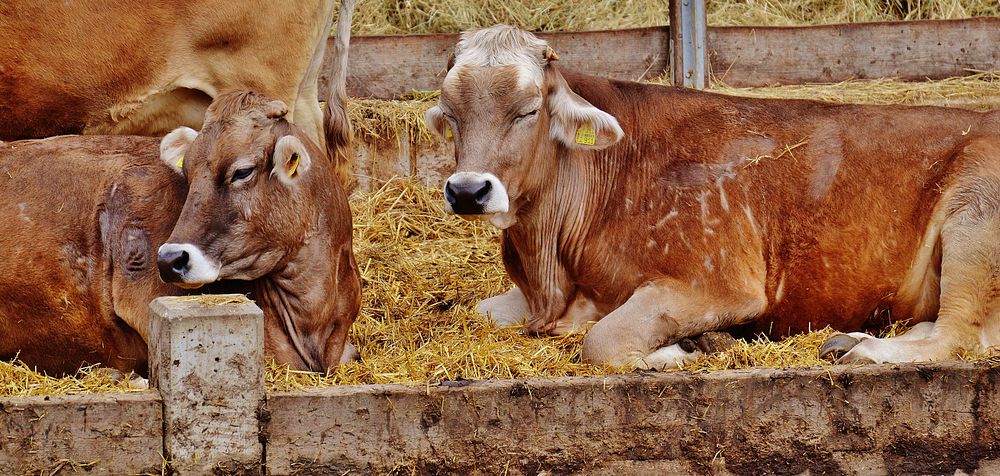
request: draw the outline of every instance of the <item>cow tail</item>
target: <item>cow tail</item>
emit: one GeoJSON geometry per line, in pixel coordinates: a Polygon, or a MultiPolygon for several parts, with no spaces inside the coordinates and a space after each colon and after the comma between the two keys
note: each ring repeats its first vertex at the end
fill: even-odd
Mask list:
{"type": "Polygon", "coordinates": [[[347,94],[346,89],[347,68],[351,26],[355,0],[341,0],[335,35],[335,56],[329,81],[329,93],[324,114],[324,125],[328,154],[334,162],[338,178],[347,191],[354,189],[355,181],[351,166],[353,131],[346,109],[347,94]]]}

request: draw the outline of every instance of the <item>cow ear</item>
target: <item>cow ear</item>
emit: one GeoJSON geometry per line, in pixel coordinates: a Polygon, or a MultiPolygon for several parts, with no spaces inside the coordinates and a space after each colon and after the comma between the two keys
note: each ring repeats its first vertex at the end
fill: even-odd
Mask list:
{"type": "Polygon", "coordinates": [[[445,117],[441,108],[440,105],[435,105],[425,113],[425,121],[427,126],[441,137],[448,139],[453,139],[453,134],[449,121],[445,117]]]}
{"type": "Polygon", "coordinates": [[[160,147],[160,158],[165,164],[178,173],[182,174],[183,160],[193,142],[197,136],[197,132],[189,127],[178,127],[169,133],[161,140],[160,147]]]}
{"type": "Polygon", "coordinates": [[[550,125],[551,136],[568,147],[573,148],[592,150],[600,150],[613,145],[623,138],[624,134],[616,118],[610,114],[599,109],[570,89],[564,80],[549,92],[547,103],[551,118],[550,125]]]}
{"type": "Polygon", "coordinates": [[[311,166],[311,159],[303,143],[296,137],[291,135],[287,135],[280,138],[276,143],[273,156],[273,167],[271,175],[276,177],[283,183],[287,185],[293,184],[302,176],[308,172],[311,166]]]}

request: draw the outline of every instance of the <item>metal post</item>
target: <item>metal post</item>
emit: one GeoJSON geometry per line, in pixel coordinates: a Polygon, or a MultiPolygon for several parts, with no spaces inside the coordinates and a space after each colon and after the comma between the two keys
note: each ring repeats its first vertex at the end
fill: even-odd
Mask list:
{"type": "Polygon", "coordinates": [[[221,471],[227,474],[261,474],[263,450],[258,414],[264,401],[263,360],[263,312],[243,295],[212,295],[213,296],[161,297],[151,302],[150,363],[151,385],[158,389],[163,400],[164,449],[174,473],[179,475],[212,474],[221,471]]]}
{"type": "Polygon", "coordinates": [[[698,89],[704,89],[707,81],[707,26],[705,4],[705,0],[670,0],[669,5],[670,31],[670,69],[673,84],[677,86],[690,87],[698,89]]]}

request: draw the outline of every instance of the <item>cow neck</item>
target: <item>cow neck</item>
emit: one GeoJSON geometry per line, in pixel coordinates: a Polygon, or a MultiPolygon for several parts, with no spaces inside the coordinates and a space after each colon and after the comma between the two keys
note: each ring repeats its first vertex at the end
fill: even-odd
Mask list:
{"type": "MultiPolygon", "coordinates": [[[[333,301],[326,290],[333,289],[329,283],[336,283],[334,266],[338,263],[337,253],[331,244],[331,236],[318,231],[331,228],[325,213],[318,213],[312,221],[312,229],[306,232],[303,245],[291,254],[291,258],[283,267],[254,282],[254,294],[265,313],[265,318],[274,320],[264,325],[279,327],[307,368],[314,371],[325,371],[325,344],[333,330],[334,310],[333,301]],[[331,323],[325,329],[323,323],[331,323]]],[[[321,202],[328,203],[333,201],[322,197],[321,202]]]]}
{"type": "Polygon", "coordinates": [[[569,150],[560,146],[552,151],[552,157],[545,160],[554,165],[548,174],[539,174],[538,179],[548,183],[537,188],[537,192],[522,206],[517,220],[513,226],[504,231],[504,246],[513,248],[504,252],[507,271],[526,295],[532,314],[527,326],[529,331],[545,332],[545,328],[561,316],[575,291],[571,270],[576,269],[585,251],[585,245],[596,226],[596,220],[608,204],[615,187],[611,186],[619,173],[620,163],[606,152],[569,150]],[[549,175],[555,179],[545,180],[549,175]]]}

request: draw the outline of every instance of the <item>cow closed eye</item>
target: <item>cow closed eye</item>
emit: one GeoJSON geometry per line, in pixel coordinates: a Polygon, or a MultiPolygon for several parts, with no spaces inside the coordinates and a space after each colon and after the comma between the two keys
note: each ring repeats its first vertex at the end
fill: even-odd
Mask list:
{"type": "Polygon", "coordinates": [[[522,114],[519,115],[515,117],[515,121],[519,121],[530,118],[536,116],[539,111],[540,110],[536,109],[529,112],[522,114]]]}
{"type": "Polygon", "coordinates": [[[251,166],[237,169],[233,174],[231,180],[231,184],[249,178],[254,172],[255,168],[251,166]]]}

